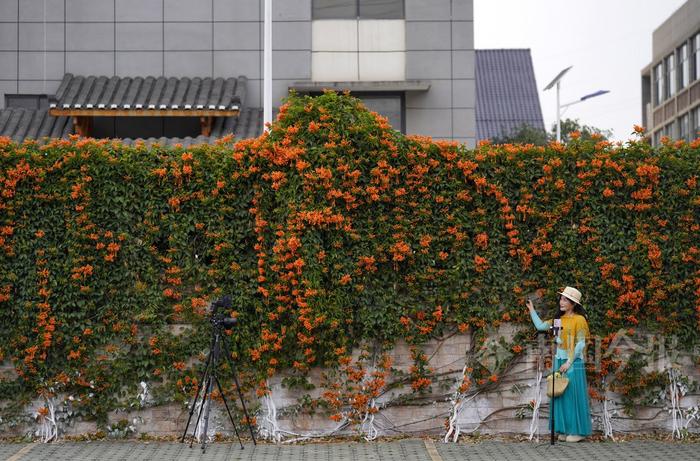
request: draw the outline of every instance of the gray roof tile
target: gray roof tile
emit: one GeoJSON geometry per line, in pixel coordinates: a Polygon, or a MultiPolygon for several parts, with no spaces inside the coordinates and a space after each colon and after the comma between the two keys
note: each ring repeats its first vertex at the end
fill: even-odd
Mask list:
{"type": "MultiPolygon", "coordinates": [[[[73,133],[70,117],[55,117],[48,114],[48,109],[33,110],[21,108],[7,108],[0,110],[0,136],[6,136],[11,138],[16,142],[21,142],[27,139],[33,139],[40,140],[45,137],[56,138],[66,138],[73,133]]],[[[143,140],[148,145],[155,144],[168,145],[181,144],[187,147],[194,144],[211,143],[232,133],[235,139],[245,139],[257,137],[263,132],[262,109],[256,108],[248,108],[241,111],[238,117],[216,117],[212,129],[211,136],[204,136],[177,138],[150,138],[143,140]]],[[[122,140],[127,144],[131,144],[138,140],[127,138],[122,140]]]]}
{"type": "Polygon", "coordinates": [[[244,75],[237,78],[192,78],[185,78],[147,77],[125,78],[116,77],[76,76],[66,73],[50,106],[65,109],[150,109],[154,110],[187,109],[229,110],[244,107],[247,79],[244,75]]]}
{"type": "Polygon", "coordinates": [[[20,108],[7,108],[0,110],[0,136],[6,136],[11,138],[17,142],[21,142],[27,139],[34,139],[39,140],[45,137],[62,138],[66,138],[72,131],[72,126],[69,117],[55,117],[48,115],[48,109],[43,109],[35,110],[20,108]]]}
{"type": "Polygon", "coordinates": [[[477,139],[485,139],[508,136],[523,124],[528,124],[535,128],[545,130],[531,57],[529,49],[493,49],[491,50],[476,50],[476,111],[477,139]]]}

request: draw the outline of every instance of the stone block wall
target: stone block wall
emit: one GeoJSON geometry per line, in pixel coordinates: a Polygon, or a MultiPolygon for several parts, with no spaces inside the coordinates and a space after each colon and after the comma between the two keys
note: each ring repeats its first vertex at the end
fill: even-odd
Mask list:
{"type": "MultiPolygon", "coordinates": [[[[471,340],[469,334],[454,334],[438,340],[432,340],[423,345],[423,350],[429,359],[429,365],[438,377],[433,383],[431,393],[405,400],[400,398],[410,393],[410,386],[397,387],[381,396],[376,402],[379,410],[374,416],[374,426],[380,436],[428,434],[444,434],[446,421],[452,409],[450,398],[461,378],[471,340]]],[[[493,391],[478,394],[466,402],[458,418],[458,424],[463,435],[471,432],[488,433],[529,434],[532,415],[528,402],[535,400],[538,391],[542,393],[542,403],[538,425],[540,435],[545,436],[548,432],[547,411],[548,399],[544,393],[544,383],[539,391],[535,385],[539,352],[547,349],[533,343],[530,348],[514,362],[493,391]]],[[[334,434],[343,435],[363,433],[366,429],[359,425],[344,427],[337,431],[339,424],[320,411],[308,415],[299,405],[299,398],[306,394],[313,398],[321,398],[323,370],[317,368],[310,371],[309,382],[317,386],[308,392],[282,386],[283,376],[276,376],[269,381],[272,399],[277,411],[277,424],[284,438],[309,437],[334,434]]],[[[176,436],[181,434],[186,425],[189,409],[179,403],[161,406],[109,413],[109,425],[126,419],[132,427],[132,435],[176,436]]],[[[613,431],[620,433],[661,431],[670,433],[672,424],[667,402],[660,402],[654,406],[638,408],[635,417],[623,413],[619,395],[610,394],[613,431]]],[[[233,434],[224,406],[213,404],[211,412],[210,433],[233,434]]],[[[413,363],[408,345],[400,341],[391,352],[394,369],[407,372],[413,363]]],[[[92,433],[99,430],[95,422],[73,420],[60,427],[62,434],[73,435],[92,433]]],[[[700,370],[695,366],[691,354],[676,356],[673,361],[681,367],[681,373],[693,381],[700,382],[700,370]]],[[[28,417],[25,424],[6,429],[4,435],[19,435],[34,432],[38,424],[28,417]]],[[[592,414],[594,431],[601,431],[602,404],[592,400],[592,414]]],[[[681,399],[681,407],[688,408],[700,405],[699,393],[690,392],[681,399]]],[[[267,406],[257,404],[251,394],[248,407],[257,413],[258,423],[264,418],[267,406]]],[[[650,364],[655,370],[665,370],[669,365],[665,357],[650,364]]],[[[494,335],[494,340],[500,336],[511,337],[515,332],[514,328],[504,327],[494,335]]],[[[6,364],[0,367],[0,376],[10,379],[14,371],[6,364]]],[[[696,420],[688,424],[688,431],[696,433],[700,432],[700,421],[696,420]]],[[[38,401],[26,411],[31,416],[45,402],[38,401]]],[[[237,395],[228,395],[228,403],[238,404],[237,395]]],[[[621,346],[620,355],[624,355],[630,350],[621,346]]],[[[189,432],[194,430],[195,413],[189,432]]],[[[354,351],[355,358],[360,351],[354,351]]]]}

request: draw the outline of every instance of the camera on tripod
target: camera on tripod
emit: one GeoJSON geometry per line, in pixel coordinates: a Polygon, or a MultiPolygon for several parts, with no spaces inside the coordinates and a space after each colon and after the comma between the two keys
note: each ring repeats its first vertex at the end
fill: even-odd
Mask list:
{"type": "Polygon", "coordinates": [[[233,328],[237,321],[237,319],[230,316],[226,311],[231,309],[232,305],[231,296],[227,295],[220,298],[212,303],[212,309],[210,321],[214,328],[220,328],[229,329],[233,328]]]}
{"type": "MultiPolygon", "coordinates": [[[[239,432],[230,409],[222,386],[218,377],[218,368],[222,359],[228,362],[253,443],[255,445],[256,441],[251,422],[237,375],[235,364],[230,354],[232,348],[227,337],[222,330],[233,328],[237,320],[228,314],[232,306],[231,296],[224,296],[212,303],[210,321],[212,328],[211,342],[204,370],[192,404],[190,410],[188,420],[180,442],[184,443],[195,408],[199,408],[199,413],[195,424],[195,428],[199,427],[199,423],[203,416],[203,432],[204,436],[201,440],[203,453],[206,448],[208,426],[212,395],[215,385],[218,390],[241,448],[244,448],[239,432]],[[201,405],[196,405],[201,393],[202,395],[201,405]]],[[[190,449],[194,441],[190,441],[190,449]]]]}

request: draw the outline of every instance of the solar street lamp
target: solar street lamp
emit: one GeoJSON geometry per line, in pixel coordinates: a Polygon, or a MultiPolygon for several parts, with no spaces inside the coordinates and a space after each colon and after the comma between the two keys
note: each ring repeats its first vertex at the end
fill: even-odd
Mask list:
{"type": "Polygon", "coordinates": [[[561,142],[561,121],[562,109],[565,109],[572,105],[577,104],[589,99],[609,93],[609,90],[600,90],[586,95],[574,101],[562,105],[560,102],[560,94],[561,80],[563,77],[573,66],[569,66],[560,72],[544,89],[545,92],[556,85],[556,98],[557,102],[556,123],[556,138],[557,142],[561,142]]]}

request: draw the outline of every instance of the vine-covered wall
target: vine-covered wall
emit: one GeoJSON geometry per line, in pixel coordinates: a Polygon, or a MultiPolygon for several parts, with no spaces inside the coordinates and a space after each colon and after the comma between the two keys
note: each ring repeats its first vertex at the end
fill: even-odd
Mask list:
{"type": "MultiPolygon", "coordinates": [[[[569,284],[581,289],[593,334],[601,337],[603,348],[614,347],[616,335],[641,330],[678,339],[678,348],[689,351],[699,343],[700,312],[700,143],[670,143],[653,150],[639,129],[634,139],[623,145],[599,140],[543,147],[481,143],[473,152],[456,144],[400,134],[350,96],[328,93],[316,98],[290,97],[269,133],[257,139],[186,148],[125,146],[116,141],[76,139],[17,145],[0,137],[0,361],[13,364],[17,372],[0,380],[0,396],[12,396],[2,412],[16,415],[31,398],[71,394],[76,415],[104,420],[110,410],[131,405],[145,382],[149,384],[153,404],[191,400],[209,340],[208,303],[225,294],[232,295],[237,326],[229,332],[245,386],[264,397],[268,380],[283,371],[289,384],[302,386],[311,367],[331,369],[317,405],[335,420],[365,415],[373,399],[392,385],[392,364],[387,353],[399,339],[411,346],[414,366],[401,378],[416,396],[429,391],[435,380],[420,344],[454,332],[472,332],[477,341],[486,339],[486,329],[509,323],[528,325],[524,296],[536,294],[551,302],[538,306],[542,317],[552,316],[556,291],[569,284]],[[364,366],[367,356],[351,356],[354,347],[372,344],[373,367],[364,366]],[[187,324],[184,334],[173,325],[187,324]]],[[[639,374],[619,376],[617,391],[638,399],[655,378],[609,354],[589,374],[593,397],[602,380],[623,368],[639,374]]],[[[466,372],[460,391],[497,384],[502,368],[475,361],[466,372]]],[[[517,335],[506,345],[515,355],[525,353],[526,335],[517,335]]]]}

